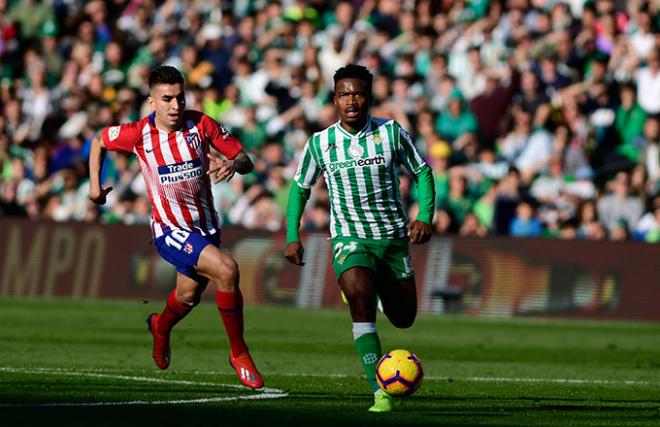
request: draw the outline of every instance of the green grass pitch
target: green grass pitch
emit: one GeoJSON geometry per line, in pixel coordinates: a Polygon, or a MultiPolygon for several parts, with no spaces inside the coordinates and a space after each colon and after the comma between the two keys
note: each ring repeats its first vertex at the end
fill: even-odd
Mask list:
{"type": "Polygon", "coordinates": [[[270,389],[260,394],[240,387],[227,361],[228,346],[218,313],[211,301],[205,301],[174,330],[172,341],[172,365],[161,373],[150,360],[151,338],[143,321],[150,311],[160,311],[163,302],[121,301],[29,300],[0,298],[0,425],[103,425],[124,426],[128,425],[317,426],[402,426],[530,425],[660,426],[660,323],[598,322],[534,319],[502,320],[448,316],[420,316],[412,329],[398,331],[381,318],[378,324],[384,349],[405,348],[412,350],[423,360],[426,375],[422,387],[414,396],[398,401],[392,414],[368,414],[372,399],[354,351],[348,310],[301,310],[279,307],[246,307],[246,338],[270,389]]]}

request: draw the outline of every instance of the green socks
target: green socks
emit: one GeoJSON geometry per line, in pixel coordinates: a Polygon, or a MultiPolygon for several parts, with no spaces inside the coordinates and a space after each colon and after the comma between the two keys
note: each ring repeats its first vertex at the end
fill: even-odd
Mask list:
{"type": "Polygon", "coordinates": [[[382,355],[380,341],[376,330],[375,323],[367,322],[355,322],[353,325],[353,333],[355,346],[361,362],[364,372],[373,392],[379,391],[379,387],[376,380],[376,366],[379,360],[382,355]]]}

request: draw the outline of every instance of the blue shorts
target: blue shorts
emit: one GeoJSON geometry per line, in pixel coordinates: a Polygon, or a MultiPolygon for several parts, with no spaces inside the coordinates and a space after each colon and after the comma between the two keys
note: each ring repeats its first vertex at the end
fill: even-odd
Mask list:
{"type": "Polygon", "coordinates": [[[209,243],[219,248],[220,242],[220,233],[208,236],[203,236],[198,232],[191,232],[179,229],[167,231],[162,235],[154,240],[154,245],[162,258],[176,267],[177,271],[198,282],[207,280],[198,274],[195,269],[202,251],[209,243]]]}

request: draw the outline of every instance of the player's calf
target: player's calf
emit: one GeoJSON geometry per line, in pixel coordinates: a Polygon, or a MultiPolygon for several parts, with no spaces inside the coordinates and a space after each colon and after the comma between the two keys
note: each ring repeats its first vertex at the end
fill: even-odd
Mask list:
{"type": "Polygon", "coordinates": [[[415,320],[417,312],[417,298],[414,278],[387,281],[379,284],[378,288],[378,292],[383,304],[385,314],[392,325],[398,328],[408,328],[412,326],[415,320]]]}

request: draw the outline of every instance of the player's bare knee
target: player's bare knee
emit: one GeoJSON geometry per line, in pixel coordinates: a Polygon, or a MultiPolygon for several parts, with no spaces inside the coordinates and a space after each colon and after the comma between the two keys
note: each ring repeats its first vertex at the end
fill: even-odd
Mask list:
{"type": "Polygon", "coordinates": [[[390,318],[390,321],[394,327],[401,329],[406,329],[411,327],[414,323],[416,317],[414,314],[411,316],[404,316],[396,318],[390,318]]]}
{"type": "Polygon", "coordinates": [[[350,302],[370,304],[376,301],[376,294],[370,289],[364,286],[359,286],[357,283],[355,284],[348,283],[345,287],[344,293],[349,301],[350,302]]]}
{"type": "Polygon", "coordinates": [[[216,272],[216,276],[214,280],[218,289],[219,290],[228,292],[235,291],[238,287],[239,280],[240,276],[238,264],[234,259],[228,256],[222,256],[216,272]]]}
{"type": "Polygon", "coordinates": [[[186,290],[177,293],[177,301],[181,304],[188,307],[194,307],[200,303],[201,297],[201,293],[197,290],[186,290]]]}
{"type": "Polygon", "coordinates": [[[226,279],[230,282],[234,283],[238,283],[239,275],[239,267],[237,263],[233,258],[227,256],[223,258],[223,273],[226,279]]]}

